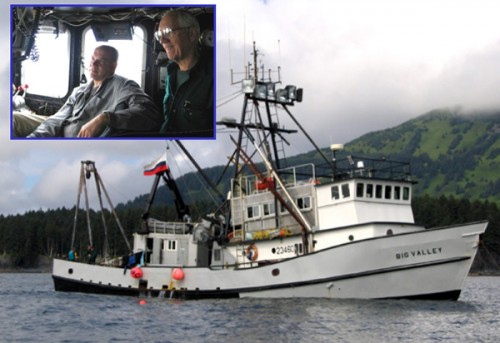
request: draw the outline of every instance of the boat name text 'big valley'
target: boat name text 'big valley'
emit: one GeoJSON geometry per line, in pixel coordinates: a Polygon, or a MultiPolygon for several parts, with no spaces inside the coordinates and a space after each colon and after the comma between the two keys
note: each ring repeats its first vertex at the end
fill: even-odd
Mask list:
{"type": "Polygon", "coordinates": [[[400,253],[396,253],[396,259],[404,259],[412,257],[416,257],[429,255],[440,254],[442,251],[442,247],[435,247],[433,248],[429,248],[411,251],[404,252],[400,253]]]}

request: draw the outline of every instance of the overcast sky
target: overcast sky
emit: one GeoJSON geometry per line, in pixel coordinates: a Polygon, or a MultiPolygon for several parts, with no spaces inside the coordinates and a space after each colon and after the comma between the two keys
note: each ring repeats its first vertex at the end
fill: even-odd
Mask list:
{"type": "MultiPolygon", "coordinates": [[[[216,41],[217,45],[217,98],[222,99],[240,89],[230,86],[229,70],[241,71],[250,57],[252,40],[256,41],[266,69],[280,66],[283,83],[304,87],[304,101],[293,108],[294,114],[322,147],[334,143],[345,143],[365,133],[395,126],[435,108],[461,106],[466,109],[500,108],[500,26],[498,22],[500,2],[496,0],[446,1],[407,0],[347,1],[327,0],[242,0],[194,1],[194,3],[215,3],[217,7],[216,41]]],[[[0,104],[4,115],[0,117],[0,214],[13,214],[33,210],[74,206],[81,160],[95,160],[114,203],[125,202],[137,195],[148,192],[152,179],[142,176],[142,167],[162,153],[167,141],[9,141],[10,87],[9,2],[1,1],[0,50],[2,54],[0,104]]],[[[226,163],[231,147],[226,133],[220,133],[216,142],[186,142],[188,147],[203,167],[226,163]]],[[[217,109],[217,117],[240,117],[241,98],[217,109]]],[[[178,156],[170,162],[175,174],[191,168],[178,156]]],[[[300,144],[289,151],[289,155],[307,151],[313,148],[299,140],[300,144]]],[[[96,3],[81,0],[50,3],[69,4],[96,3]]],[[[12,2],[25,4],[40,2],[27,0],[12,2]]],[[[138,2],[121,0],[120,4],[133,4],[138,2]]],[[[140,3],[164,3],[164,1],[141,1],[140,3]]]]}

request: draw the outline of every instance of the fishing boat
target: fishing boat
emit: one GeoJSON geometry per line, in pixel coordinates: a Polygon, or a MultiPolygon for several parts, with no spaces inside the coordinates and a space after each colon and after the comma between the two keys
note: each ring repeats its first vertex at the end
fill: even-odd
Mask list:
{"type": "MultiPolygon", "coordinates": [[[[332,144],[330,157],[321,151],[289,110],[302,99],[303,90],[292,85],[279,89],[281,82],[257,77],[257,67],[242,80],[243,108],[240,120],[222,119],[217,123],[237,132],[237,137],[232,139],[236,148],[230,159],[234,173],[218,212],[209,213],[198,221],[193,221],[164,156],[145,168],[144,174],[154,176],[153,185],[141,220],[142,224],[134,234],[127,256],[113,261],[92,264],[54,258],[52,275],[56,291],[163,297],[187,299],[256,297],[261,298],[352,298],[375,299],[400,298],[458,300],[478,247],[479,237],[488,226],[485,221],[445,227],[427,228],[415,223],[411,205],[414,183],[409,163],[380,158],[347,156],[336,158],[343,144],[332,144]],[[317,148],[321,161],[289,166],[284,164],[282,147],[288,142],[284,135],[300,132],[317,148]],[[162,179],[175,196],[178,221],[155,220],[149,212],[162,179]],[[290,130],[280,127],[279,118],[283,113],[297,125],[297,129],[290,130]]],[[[93,161],[82,161],[79,193],[85,188],[85,179],[94,173],[99,186],[100,178],[93,161]]],[[[258,52],[254,46],[253,53],[256,67],[258,52]]],[[[177,141],[182,150],[188,153],[181,143],[177,141]]]]}

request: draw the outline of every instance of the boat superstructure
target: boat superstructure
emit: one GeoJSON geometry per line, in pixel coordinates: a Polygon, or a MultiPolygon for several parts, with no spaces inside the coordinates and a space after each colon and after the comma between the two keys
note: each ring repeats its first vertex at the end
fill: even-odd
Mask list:
{"type": "Polygon", "coordinates": [[[143,294],[189,299],[244,297],[401,298],[457,299],[476,253],[479,237],[487,227],[485,222],[429,229],[415,224],[411,206],[412,189],[414,185],[409,164],[405,162],[350,156],[337,160],[335,153],[342,146],[332,145],[333,158],[328,158],[318,149],[321,162],[285,166],[281,158],[283,142],[288,143],[284,135],[297,132],[279,127],[278,110],[283,111],[304,131],[289,111],[289,107],[302,100],[302,90],[292,85],[279,89],[280,82],[259,80],[256,72],[242,81],[244,100],[240,121],[224,119],[217,123],[233,129],[239,135],[232,139],[236,147],[230,162],[234,164],[234,174],[221,212],[208,215],[194,223],[164,159],[158,161],[146,172],[156,175],[141,226],[134,235],[133,246],[127,259],[105,264],[88,264],[60,259],[54,260],[53,275],[56,290],[132,295],[143,294]],[[162,221],[150,217],[149,210],[162,178],[175,195],[178,221],[162,221]],[[258,164],[254,162],[257,156],[262,162],[258,164]]]}

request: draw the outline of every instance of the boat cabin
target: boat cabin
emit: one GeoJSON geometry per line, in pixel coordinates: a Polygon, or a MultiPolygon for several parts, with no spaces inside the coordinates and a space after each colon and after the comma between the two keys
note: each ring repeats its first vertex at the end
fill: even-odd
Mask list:
{"type": "MultiPolygon", "coordinates": [[[[383,160],[361,160],[354,162],[355,157],[350,157],[336,162],[334,171],[329,170],[330,174],[325,173],[324,168],[309,164],[284,169],[279,172],[292,198],[286,200],[299,210],[315,231],[327,230],[359,224],[378,222],[414,223],[411,201],[412,180],[410,175],[409,164],[383,160]]],[[[277,186],[272,178],[263,181],[252,175],[233,179],[230,194],[233,226],[235,238],[246,240],[251,239],[273,238],[277,235],[300,233],[301,228],[284,206],[275,199],[270,189],[277,186]]]]}

